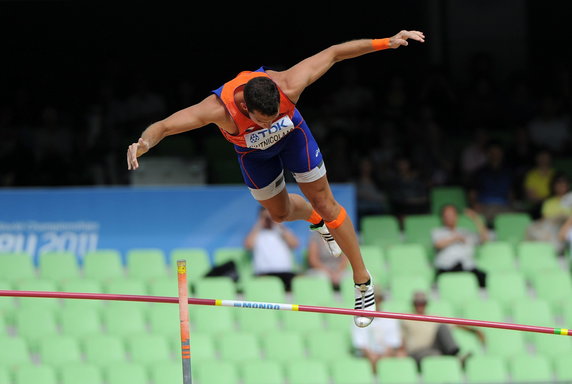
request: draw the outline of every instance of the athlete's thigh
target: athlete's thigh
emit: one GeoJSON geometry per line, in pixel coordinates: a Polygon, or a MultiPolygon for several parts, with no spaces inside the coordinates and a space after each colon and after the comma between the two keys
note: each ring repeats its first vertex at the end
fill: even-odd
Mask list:
{"type": "Polygon", "coordinates": [[[243,180],[250,190],[253,197],[257,200],[266,200],[278,194],[285,187],[282,161],[278,155],[269,151],[265,151],[246,149],[235,147],[238,157],[239,165],[243,176],[243,180]]]}
{"type": "Polygon", "coordinates": [[[283,163],[285,168],[292,172],[297,182],[308,182],[316,180],[325,174],[325,168],[321,152],[318,145],[306,124],[303,121],[302,124],[290,133],[284,146],[280,153],[280,157],[283,163]]]}

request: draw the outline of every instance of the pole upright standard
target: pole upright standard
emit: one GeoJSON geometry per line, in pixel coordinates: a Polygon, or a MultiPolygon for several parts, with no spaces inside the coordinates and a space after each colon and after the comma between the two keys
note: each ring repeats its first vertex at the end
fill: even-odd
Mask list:
{"type": "Polygon", "coordinates": [[[180,327],[181,349],[183,376],[183,384],[192,384],[191,363],[190,331],[188,305],[188,288],[187,281],[186,260],[178,260],[177,263],[178,285],[178,297],[179,307],[180,327]]]}

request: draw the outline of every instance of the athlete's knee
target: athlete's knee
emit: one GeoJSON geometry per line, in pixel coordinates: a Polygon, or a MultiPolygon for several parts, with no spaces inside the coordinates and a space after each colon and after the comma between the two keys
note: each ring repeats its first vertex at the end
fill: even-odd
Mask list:
{"type": "Polygon", "coordinates": [[[327,222],[335,220],[340,211],[341,207],[336,201],[335,199],[331,198],[316,198],[311,202],[312,206],[317,213],[327,222]]]}
{"type": "Polygon", "coordinates": [[[281,223],[287,221],[287,220],[289,216],[289,212],[288,208],[283,210],[277,210],[269,211],[271,217],[273,221],[277,223],[281,223]]]}

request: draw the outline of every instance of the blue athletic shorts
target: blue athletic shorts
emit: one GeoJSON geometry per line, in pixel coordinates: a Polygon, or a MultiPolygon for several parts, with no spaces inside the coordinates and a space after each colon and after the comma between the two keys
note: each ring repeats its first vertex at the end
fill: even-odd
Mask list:
{"type": "Polygon", "coordinates": [[[316,180],[326,174],[321,152],[306,123],[296,110],[296,113],[301,119],[294,129],[274,145],[266,149],[262,150],[242,147],[235,145],[239,163],[245,183],[250,189],[256,200],[265,200],[278,194],[285,186],[283,173],[285,169],[291,172],[298,183],[311,182],[316,180]]]}

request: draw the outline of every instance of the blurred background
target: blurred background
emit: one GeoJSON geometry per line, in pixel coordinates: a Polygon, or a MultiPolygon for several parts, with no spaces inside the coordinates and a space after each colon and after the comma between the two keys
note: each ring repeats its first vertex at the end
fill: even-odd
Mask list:
{"type": "MultiPolygon", "coordinates": [[[[272,277],[261,278],[253,268],[253,250],[245,246],[245,239],[257,222],[258,206],[243,183],[233,148],[213,126],[166,138],[141,159],[138,171],[127,172],[126,150],[150,124],[199,101],[241,71],[266,66],[280,71],[331,45],[353,39],[390,37],[404,28],[424,31],[427,41],[339,63],[303,93],[298,106],[320,146],[336,198],[346,207],[358,231],[363,257],[383,296],[381,310],[419,314],[412,297],[416,290],[426,295],[427,314],[554,327],[572,325],[570,257],[572,202],[569,183],[572,176],[572,51],[569,46],[567,1],[502,0],[409,0],[326,5],[315,11],[305,3],[271,4],[197,4],[193,2],[110,3],[59,1],[0,1],[0,85],[0,289],[174,295],[173,260],[184,258],[190,263],[191,296],[350,307],[355,299],[351,277],[313,275],[311,236],[306,222],[286,223],[299,242],[291,249],[293,281],[290,292],[272,277]],[[474,268],[443,270],[436,231],[458,232],[471,247],[459,250],[488,280],[480,286],[474,268]],[[206,278],[208,273],[230,261],[237,268],[230,275],[206,278]],[[451,203],[457,211],[443,215],[442,208],[451,203]]],[[[456,356],[440,354],[415,361],[412,354],[370,362],[355,345],[348,317],[200,308],[190,308],[197,383],[283,384],[432,383],[547,383],[572,381],[572,344],[568,338],[488,329],[470,333],[454,328],[453,335],[459,347],[456,356]]],[[[0,303],[0,384],[73,384],[81,376],[84,383],[115,384],[181,383],[175,312],[156,305],[1,298],[0,303]]],[[[297,191],[289,175],[289,191],[297,191]]]]}

